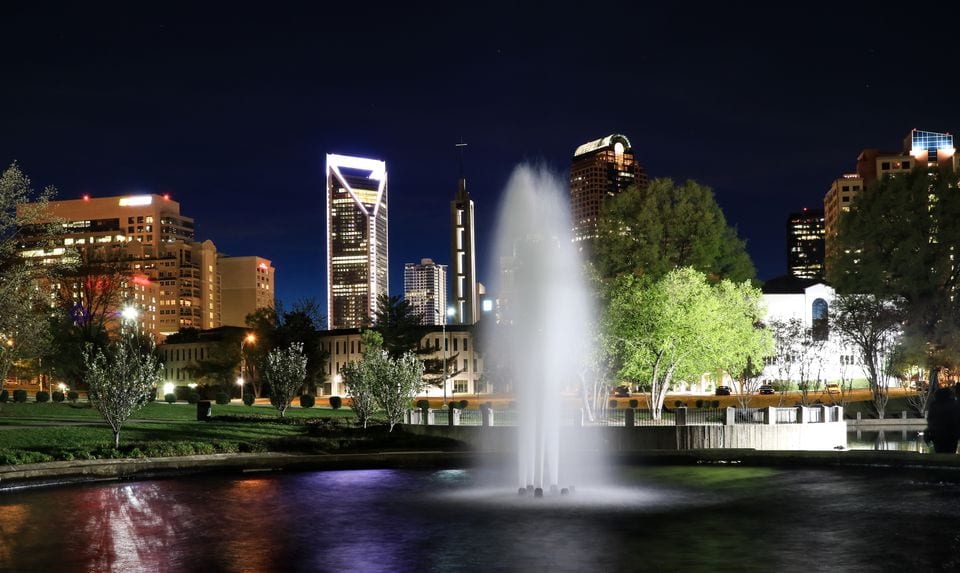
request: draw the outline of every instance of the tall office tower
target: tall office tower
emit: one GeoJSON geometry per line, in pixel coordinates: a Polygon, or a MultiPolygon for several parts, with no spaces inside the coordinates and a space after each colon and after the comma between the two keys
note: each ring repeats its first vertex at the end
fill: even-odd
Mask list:
{"type": "Polygon", "coordinates": [[[462,174],[458,181],[458,190],[455,198],[451,203],[451,234],[450,293],[452,312],[450,319],[451,324],[475,324],[479,319],[479,303],[476,270],[474,204],[466,188],[466,179],[462,174]]]}
{"type": "Polygon", "coordinates": [[[829,255],[829,248],[838,231],[839,220],[841,213],[848,212],[855,197],[859,195],[864,186],[864,179],[855,173],[845,174],[832,182],[824,200],[824,230],[825,254],[829,255]]]}
{"type": "Polygon", "coordinates": [[[801,212],[790,213],[786,226],[788,274],[794,277],[809,279],[824,279],[824,214],[822,210],[813,210],[804,208],[801,212]]]}
{"type": "Polygon", "coordinates": [[[388,278],[387,177],[385,162],[372,159],[329,154],[326,157],[326,184],[328,325],[329,329],[358,328],[368,324],[375,314],[378,294],[389,292],[388,278]]]}
{"type": "Polygon", "coordinates": [[[193,219],[180,215],[180,205],[165,195],[135,195],[49,202],[49,220],[56,220],[64,227],[63,244],[48,250],[34,248],[27,231],[22,255],[41,264],[50,263],[65,258],[81,263],[76,281],[65,281],[59,285],[59,297],[61,304],[71,298],[75,320],[87,320],[93,314],[116,316],[122,306],[134,306],[139,311],[138,320],[141,330],[159,336],[170,334],[182,327],[206,329],[220,326],[220,286],[216,258],[216,248],[211,241],[195,242],[193,219]]]}
{"type": "Polygon", "coordinates": [[[218,261],[221,279],[221,305],[222,325],[228,326],[246,327],[246,316],[253,313],[260,308],[275,308],[275,270],[270,260],[256,256],[219,256],[218,261]]]}
{"type": "Polygon", "coordinates": [[[847,174],[834,181],[824,198],[825,231],[826,249],[830,253],[832,239],[836,236],[839,218],[842,213],[848,210],[858,194],[867,189],[882,177],[895,175],[917,169],[927,169],[946,168],[957,170],[958,162],[951,134],[925,131],[914,129],[904,138],[901,151],[882,151],[876,148],[868,148],[861,151],[857,158],[855,174],[847,174]]]}
{"type": "Polygon", "coordinates": [[[429,258],[423,258],[419,264],[406,262],[404,270],[404,295],[414,314],[420,318],[420,325],[437,325],[446,324],[446,277],[446,265],[437,264],[429,258]]]}
{"type": "Polygon", "coordinates": [[[573,239],[577,242],[596,238],[598,219],[604,201],[634,185],[643,188],[647,183],[647,177],[641,165],[636,161],[629,141],[624,135],[615,134],[580,145],[576,150],[571,162],[570,183],[571,212],[573,223],[573,239]]]}

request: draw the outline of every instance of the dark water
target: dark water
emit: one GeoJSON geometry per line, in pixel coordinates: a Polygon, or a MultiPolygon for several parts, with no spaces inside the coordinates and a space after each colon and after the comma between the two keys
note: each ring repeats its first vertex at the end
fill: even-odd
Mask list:
{"type": "Polygon", "coordinates": [[[579,487],[572,496],[537,500],[520,497],[508,488],[484,485],[495,477],[478,471],[342,471],[242,477],[211,477],[104,484],[0,494],[0,571],[76,572],[199,571],[209,572],[366,571],[954,571],[960,567],[960,477],[880,468],[873,472],[699,467],[628,469],[616,477],[619,486],[604,488],[579,487]]]}

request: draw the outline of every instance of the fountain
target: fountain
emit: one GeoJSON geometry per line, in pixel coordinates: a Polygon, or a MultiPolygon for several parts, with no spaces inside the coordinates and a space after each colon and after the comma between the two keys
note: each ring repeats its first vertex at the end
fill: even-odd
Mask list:
{"type": "Polygon", "coordinates": [[[517,476],[520,492],[542,497],[545,491],[558,492],[561,481],[571,479],[564,471],[572,467],[574,447],[561,439],[561,392],[576,389],[578,369],[590,351],[590,324],[594,317],[578,251],[573,243],[566,186],[546,169],[521,165],[515,169],[507,185],[499,213],[494,268],[500,268],[500,332],[496,345],[513,385],[520,416],[517,451],[517,476]]]}

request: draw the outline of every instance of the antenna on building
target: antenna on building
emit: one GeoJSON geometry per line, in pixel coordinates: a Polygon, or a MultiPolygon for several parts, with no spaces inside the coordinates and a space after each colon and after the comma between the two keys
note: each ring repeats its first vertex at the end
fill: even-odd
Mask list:
{"type": "Polygon", "coordinates": [[[464,150],[468,143],[464,142],[462,137],[460,137],[460,142],[456,143],[455,146],[459,151],[459,158],[460,178],[463,179],[465,178],[464,173],[464,161],[463,163],[464,150]]]}

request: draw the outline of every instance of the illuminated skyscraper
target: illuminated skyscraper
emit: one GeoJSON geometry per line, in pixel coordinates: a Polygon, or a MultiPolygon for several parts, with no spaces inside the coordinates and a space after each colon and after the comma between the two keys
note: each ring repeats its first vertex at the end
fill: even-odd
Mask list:
{"type": "Polygon", "coordinates": [[[454,200],[451,204],[451,236],[450,293],[452,312],[450,319],[451,324],[474,324],[478,321],[480,313],[476,272],[474,217],[474,204],[466,190],[466,181],[462,174],[458,181],[458,190],[454,200]]]}
{"type": "Polygon", "coordinates": [[[958,165],[952,134],[924,131],[914,129],[904,138],[901,151],[882,151],[876,148],[866,148],[857,157],[856,174],[846,174],[833,182],[824,199],[825,231],[826,248],[829,253],[837,233],[841,214],[850,210],[857,196],[885,176],[894,176],[917,169],[931,169],[946,168],[956,170],[958,165]]]}
{"type": "Polygon", "coordinates": [[[404,295],[414,314],[420,318],[420,324],[427,325],[440,325],[446,323],[446,266],[434,263],[430,258],[424,258],[419,264],[406,262],[404,270],[404,295]]]}
{"type": "Polygon", "coordinates": [[[824,214],[822,210],[813,210],[804,208],[801,212],[791,213],[787,222],[787,250],[788,274],[794,277],[809,279],[824,279],[824,214]]]}
{"type": "Polygon", "coordinates": [[[635,159],[629,140],[624,135],[615,134],[580,145],[576,150],[571,162],[570,183],[570,199],[574,241],[578,241],[596,238],[598,218],[604,201],[634,185],[642,188],[646,186],[647,180],[644,170],[635,159]]]}
{"type": "Polygon", "coordinates": [[[328,325],[329,329],[358,328],[369,323],[376,311],[377,295],[388,292],[387,174],[385,162],[372,159],[328,154],[326,170],[327,267],[328,325]]]}

